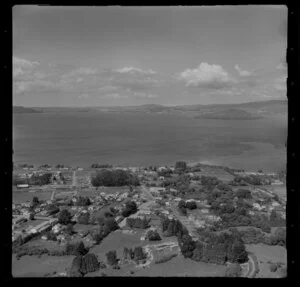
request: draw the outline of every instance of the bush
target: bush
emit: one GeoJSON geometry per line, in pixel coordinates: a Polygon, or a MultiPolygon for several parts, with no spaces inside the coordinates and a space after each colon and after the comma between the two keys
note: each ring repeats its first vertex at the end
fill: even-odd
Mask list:
{"type": "Polygon", "coordinates": [[[106,253],[106,255],[107,263],[112,266],[116,265],[118,262],[116,251],[114,250],[115,251],[110,251],[106,253]]]}
{"type": "Polygon", "coordinates": [[[146,235],[145,238],[150,241],[160,241],[161,239],[161,238],[157,230],[149,230],[146,235]]]}
{"type": "Polygon", "coordinates": [[[74,243],[70,243],[68,242],[65,247],[65,253],[68,255],[73,255],[78,256],[82,255],[82,256],[86,254],[88,251],[85,247],[82,241],[74,243]]]}
{"type": "Polygon", "coordinates": [[[95,254],[93,253],[87,253],[82,259],[80,270],[82,274],[83,273],[84,274],[92,272],[99,270],[100,264],[95,254]]]}
{"type": "Polygon", "coordinates": [[[91,203],[89,197],[84,197],[80,196],[76,198],[78,199],[77,200],[76,205],[79,206],[89,206],[91,203]]]}
{"type": "Polygon", "coordinates": [[[58,216],[58,222],[61,224],[66,225],[70,223],[71,223],[72,216],[71,216],[70,212],[66,209],[65,209],[61,211],[58,216]]]}
{"type": "Polygon", "coordinates": [[[97,172],[95,176],[92,177],[91,182],[93,186],[120,186],[131,185],[136,186],[140,185],[138,178],[134,175],[127,171],[121,170],[102,170],[98,172],[97,172]]]}
{"type": "Polygon", "coordinates": [[[278,268],[278,265],[275,263],[271,263],[269,266],[270,271],[272,272],[276,272],[278,268]]]}
{"type": "Polygon", "coordinates": [[[197,206],[195,201],[187,201],[186,204],[186,208],[191,209],[189,210],[197,209],[197,206]]]}
{"type": "Polygon", "coordinates": [[[31,178],[29,180],[29,184],[32,185],[46,185],[51,183],[52,174],[50,173],[46,173],[42,175],[37,175],[33,174],[31,178]]]}
{"type": "Polygon", "coordinates": [[[126,221],[127,225],[132,228],[136,228],[145,229],[149,227],[149,224],[151,220],[151,218],[147,219],[145,216],[143,219],[139,217],[135,218],[127,218],[126,221]]]}
{"type": "Polygon", "coordinates": [[[75,233],[74,228],[72,223],[68,223],[65,230],[65,233],[69,235],[73,235],[75,233]]]}
{"type": "Polygon", "coordinates": [[[95,163],[91,165],[91,168],[111,168],[114,166],[107,164],[99,164],[95,163]]]}
{"type": "Polygon", "coordinates": [[[245,199],[250,199],[252,198],[251,191],[249,190],[243,189],[239,189],[236,194],[238,198],[245,199]]]}
{"type": "Polygon", "coordinates": [[[240,265],[238,264],[231,264],[226,268],[225,275],[227,277],[240,277],[242,273],[242,270],[240,265]]]}
{"type": "Polygon", "coordinates": [[[173,253],[165,255],[160,258],[156,259],[154,263],[157,264],[164,263],[169,261],[173,258],[177,256],[177,254],[173,253]]]}
{"type": "Polygon", "coordinates": [[[137,208],[137,204],[133,201],[127,201],[125,205],[125,209],[122,211],[122,215],[123,217],[127,217],[131,215],[132,214],[136,213],[138,209],[137,208]]]}
{"type": "Polygon", "coordinates": [[[81,213],[77,220],[79,224],[88,225],[89,223],[90,217],[90,213],[88,212],[84,213],[81,213]]]}
{"type": "Polygon", "coordinates": [[[190,235],[186,234],[181,237],[178,237],[178,241],[179,245],[182,255],[186,258],[192,258],[194,249],[196,248],[196,244],[195,243],[192,239],[190,235]]]}

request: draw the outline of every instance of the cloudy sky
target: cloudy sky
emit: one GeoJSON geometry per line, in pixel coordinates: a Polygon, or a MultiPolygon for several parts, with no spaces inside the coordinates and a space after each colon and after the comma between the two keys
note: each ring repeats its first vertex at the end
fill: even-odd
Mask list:
{"type": "Polygon", "coordinates": [[[286,6],[194,7],[58,7],[14,6],[13,11],[13,100],[15,105],[32,106],[114,106],[150,104],[172,105],[195,104],[228,103],[281,99],[285,99],[287,71],[285,61],[285,55],[287,40],[286,32],[287,10],[286,6]]]}

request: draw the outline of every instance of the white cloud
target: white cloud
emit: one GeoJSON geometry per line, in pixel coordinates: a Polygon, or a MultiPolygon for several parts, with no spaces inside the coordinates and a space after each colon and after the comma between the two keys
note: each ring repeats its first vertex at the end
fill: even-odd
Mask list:
{"type": "Polygon", "coordinates": [[[232,82],[234,82],[234,79],[219,65],[211,65],[207,63],[203,62],[195,69],[187,69],[179,74],[179,79],[184,80],[187,86],[204,86],[212,88],[219,88],[232,82]]]}
{"type": "Polygon", "coordinates": [[[286,77],[279,77],[281,78],[277,78],[276,77],[274,86],[276,90],[281,91],[285,91],[287,90],[286,81],[286,77]]]}
{"type": "Polygon", "coordinates": [[[125,99],[130,98],[126,95],[121,95],[117,93],[110,93],[112,94],[107,94],[101,98],[114,99],[125,99]]]}
{"type": "Polygon", "coordinates": [[[276,69],[281,70],[286,70],[287,69],[287,65],[285,61],[284,63],[283,61],[279,63],[276,67],[276,69]]]}
{"type": "Polygon", "coordinates": [[[13,78],[16,78],[20,76],[25,76],[32,73],[35,69],[35,68],[39,66],[39,62],[34,61],[30,61],[16,57],[13,57],[13,78]]]}
{"type": "Polygon", "coordinates": [[[89,95],[84,93],[85,94],[82,94],[78,95],[78,98],[84,100],[89,98],[89,95]]]}
{"type": "Polygon", "coordinates": [[[133,92],[133,96],[137,98],[157,98],[158,96],[158,95],[150,93],[140,92],[133,92]]]}
{"type": "Polygon", "coordinates": [[[145,70],[138,68],[130,66],[129,67],[125,67],[118,69],[114,70],[117,72],[122,73],[129,73],[133,74],[134,73],[147,74],[151,75],[152,74],[156,74],[156,72],[150,69],[149,70],[145,70]]]}
{"type": "Polygon", "coordinates": [[[238,65],[234,65],[236,66],[234,67],[238,72],[240,75],[240,76],[245,77],[252,75],[250,74],[252,73],[246,70],[241,69],[238,65]]]}

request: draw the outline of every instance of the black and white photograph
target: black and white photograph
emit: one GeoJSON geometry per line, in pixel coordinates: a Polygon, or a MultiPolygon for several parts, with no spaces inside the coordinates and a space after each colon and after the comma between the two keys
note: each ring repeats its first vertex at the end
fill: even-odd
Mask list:
{"type": "Polygon", "coordinates": [[[286,195],[288,111],[287,86],[287,34],[288,8],[284,5],[188,6],[61,6],[15,5],[12,9],[12,226],[12,278],[31,277],[200,277],[283,278],[287,276],[286,221],[286,195]]]}

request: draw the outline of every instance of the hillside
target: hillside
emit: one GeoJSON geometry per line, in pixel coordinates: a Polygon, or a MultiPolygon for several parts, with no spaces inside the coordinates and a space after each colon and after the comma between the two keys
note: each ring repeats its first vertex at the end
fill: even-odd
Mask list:
{"type": "Polygon", "coordinates": [[[13,113],[38,113],[41,111],[38,111],[32,108],[28,108],[20,106],[13,106],[13,113]]]}

